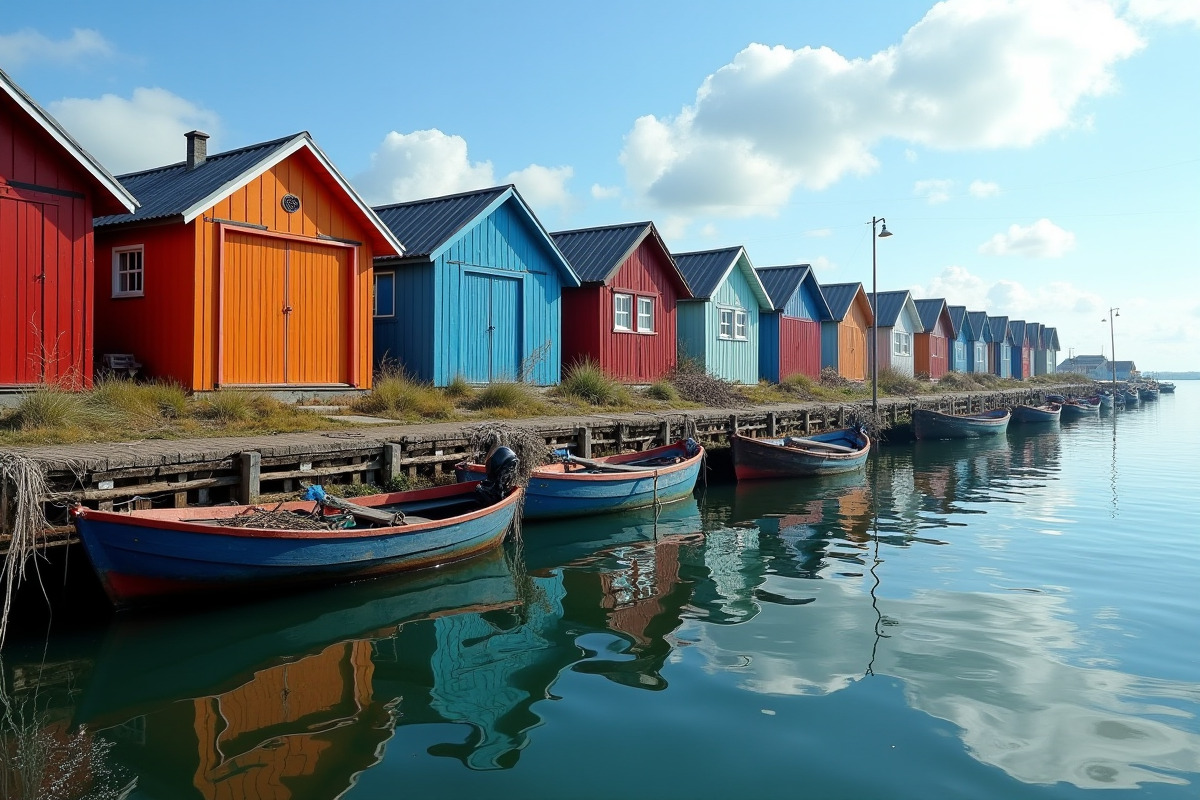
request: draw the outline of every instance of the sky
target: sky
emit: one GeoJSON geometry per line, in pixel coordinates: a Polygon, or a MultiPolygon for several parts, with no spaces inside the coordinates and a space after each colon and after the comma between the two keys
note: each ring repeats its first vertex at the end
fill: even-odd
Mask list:
{"type": "Polygon", "coordinates": [[[1200,369],[1200,0],[948,0],[944,2],[824,0],[533,2],[255,2],[109,2],[7,3],[0,19],[0,66],[115,175],[182,161],[187,130],[205,130],[211,154],[307,130],[367,201],[376,206],[514,182],[548,231],[652,219],[673,253],[742,245],[755,266],[811,264],[820,283],[860,282],[881,292],[900,289],[999,315],[1058,327],[1061,355],[1098,354],[1133,360],[1143,372],[1200,369]],[[893,234],[872,249],[872,220],[880,218],[893,234]]]}

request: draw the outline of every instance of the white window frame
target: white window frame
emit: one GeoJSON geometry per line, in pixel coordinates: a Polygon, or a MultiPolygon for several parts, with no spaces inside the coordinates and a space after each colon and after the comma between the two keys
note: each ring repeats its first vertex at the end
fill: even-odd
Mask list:
{"type": "Polygon", "coordinates": [[[144,297],[145,270],[144,245],[139,244],[114,248],[112,252],[112,298],[118,298],[144,297]],[[127,265],[133,253],[137,254],[137,263],[136,268],[132,268],[127,265]],[[136,277],[137,289],[130,288],[132,277],[136,277]],[[122,276],[126,278],[125,289],[120,288],[122,276]],[[122,269],[122,260],[126,261],[126,267],[122,269]]]}
{"type": "Polygon", "coordinates": [[[976,364],[985,363],[987,358],[987,348],[985,343],[979,342],[975,342],[975,358],[976,364]]]}
{"type": "Polygon", "coordinates": [[[614,293],[613,298],[613,326],[615,331],[633,331],[633,295],[626,293],[614,293]],[[622,315],[626,321],[623,325],[621,322],[622,315]],[[623,300],[625,305],[624,309],[620,308],[623,300]]]}
{"type": "Polygon", "coordinates": [[[374,281],[372,297],[373,318],[394,318],[396,306],[395,289],[395,272],[391,271],[374,272],[374,281]],[[379,314],[379,281],[380,277],[385,275],[390,278],[391,294],[390,303],[391,309],[391,313],[385,314],[379,314]]]}
{"type": "Polygon", "coordinates": [[[955,346],[954,359],[956,363],[959,362],[965,363],[966,359],[966,345],[964,341],[955,340],[955,346]]]}
{"type": "Polygon", "coordinates": [[[903,331],[897,330],[893,330],[893,354],[899,356],[907,356],[911,355],[911,335],[903,331]]]}
{"type": "Polygon", "coordinates": [[[725,340],[732,340],[734,328],[734,309],[730,308],[718,308],[718,338],[725,340]]]}
{"type": "Polygon", "coordinates": [[[636,299],[637,310],[636,321],[636,330],[640,333],[653,333],[655,330],[655,298],[646,296],[638,296],[636,299]],[[647,321],[643,325],[643,319],[647,321]]]}
{"type": "Polygon", "coordinates": [[[733,337],[735,340],[744,341],[748,339],[748,312],[739,309],[734,312],[734,324],[733,337]]]}

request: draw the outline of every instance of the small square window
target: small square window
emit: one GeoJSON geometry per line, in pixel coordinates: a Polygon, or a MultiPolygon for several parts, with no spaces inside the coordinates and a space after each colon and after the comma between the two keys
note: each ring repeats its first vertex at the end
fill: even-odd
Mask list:
{"type": "Polygon", "coordinates": [[[720,339],[732,339],[734,327],[734,313],[732,309],[719,309],[719,329],[718,333],[720,339]]]}
{"type": "Polygon", "coordinates": [[[116,248],[113,252],[112,295],[115,298],[122,297],[139,297],[144,295],[144,249],[142,245],[128,247],[116,248]]]}
{"type": "Polygon", "coordinates": [[[637,297],[637,330],[640,332],[654,332],[654,299],[649,297],[637,297]]]}
{"type": "Polygon", "coordinates": [[[374,317],[395,317],[395,289],[394,285],[395,273],[391,272],[375,272],[374,277],[373,310],[374,317]]]}
{"type": "Polygon", "coordinates": [[[632,296],[628,294],[615,293],[614,296],[614,328],[617,330],[627,331],[632,330],[632,296]]]}
{"type": "Polygon", "coordinates": [[[735,312],[734,319],[734,338],[742,340],[747,339],[747,332],[748,316],[746,312],[740,310],[735,312]]]}

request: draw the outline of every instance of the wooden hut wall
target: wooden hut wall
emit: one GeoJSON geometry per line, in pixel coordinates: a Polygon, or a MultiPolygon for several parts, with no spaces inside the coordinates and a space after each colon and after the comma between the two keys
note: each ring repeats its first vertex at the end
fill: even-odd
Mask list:
{"type": "Polygon", "coordinates": [[[925,373],[935,380],[944,376],[949,368],[949,341],[951,332],[947,313],[943,310],[933,331],[919,333],[914,336],[914,371],[925,373]]]}
{"type": "Polygon", "coordinates": [[[871,326],[870,305],[864,293],[859,292],[840,322],[828,321],[821,323],[821,366],[834,368],[841,376],[850,380],[864,380],[868,377],[869,365],[868,344],[871,326]]]}
{"type": "Polygon", "coordinates": [[[384,368],[400,367],[409,375],[424,381],[433,381],[437,314],[434,265],[427,261],[409,264],[405,263],[385,267],[375,266],[375,280],[380,292],[387,296],[380,298],[385,314],[373,318],[375,364],[384,368]]]}
{"type": "Polygon", "coordinates": [[[957,334],[951,342],[950,369],[962,373],[968,372],[970,368],[970,355],[973,344],[969,339],[969,325],[965,317],[957,334]]]}
{"type": "Polygon", "coordinates": [[[1010,344],[1007,341],[1003,342],[994,342],[989,345],[989,356],[993,371],[998,377],[1007,378],[1012,377],[1012,349],[1010,344]]]}
{"type": "Polygon", "coordinates": [[[45,133],[34,128],[12,105],[0,100],[0,387],[47,383],[72,388],[88,388],[92,383],[93,253],[91,190],[77,165],[46,144],[45,133]]]}
{"type": "Polygon", "coordinates": [[[716,376],[740,383],[756,383],[758,379],[760,306],[758,300],[742,270],[736,267],[708,300],[683,300],[679,302],[678,319],[681,353],[702,361],[706,369],[716,376]],[[721,309],[739,310],[747,313],[746,338],[721,338],[719,318],[721,309]]]}

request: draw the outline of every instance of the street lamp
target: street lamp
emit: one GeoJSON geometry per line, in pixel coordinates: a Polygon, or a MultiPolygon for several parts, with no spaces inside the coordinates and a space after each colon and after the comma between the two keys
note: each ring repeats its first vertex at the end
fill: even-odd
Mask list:
{"type": "Polygon", "coordinates": [[[1115,338],[1114,323],[1114,318],[1119,316],[1119,308],[1109,308],[1109,315],[1106,319],[1102,319],[1102,322],[1107,322],[1110,327],[1110,336],[1112,373],[1113,393],[1115,402],[1117,389],[1116,384],[1115,338]]]}
{"type": "Polygon", "coordinates": [[[885,218],[873,218],[871,222],[872,228],[872,314],[871,344],[870,353],[871,357],[872,401],[873,421],[878,424],[878,366],[877,351],[878,347],[877,328],[877,319],[878,315],[876,238],[890,237],[892,233],[887,230],[885,218]],[[881,225],[883,229],[875,236],[876,225],[881,225]]]}

